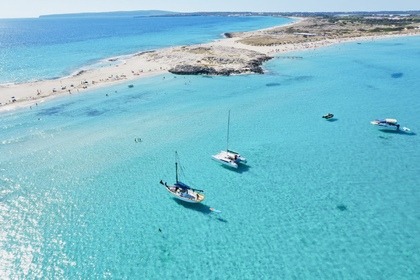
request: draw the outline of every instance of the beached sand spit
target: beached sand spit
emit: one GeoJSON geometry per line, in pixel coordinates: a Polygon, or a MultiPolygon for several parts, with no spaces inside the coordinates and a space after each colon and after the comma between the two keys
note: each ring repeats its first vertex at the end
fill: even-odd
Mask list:
{"type": "Polygon", "coordinates": [[[126,81],[163,73],[186,74],[225,75],[248,73],[263,73],[262,63],[276,55],[287,52],[318,48],[324,46],[354,40],[374,40],[386,37],[397,36],[420,35],[420,28],[409,23],[385,25],[380,21],[374,24],[370,21],[328,18],[305,18],[297,21],[293,24],[251,32],[229,33],[225,39],[217,40],[211,43],[189,46],[182,46],[138,53],[124,60],[109,59],[110,64],[98,69],[82,70],[74,75],[54,80],[49,80],[9,85],[0,85],[0,110],[11,110],[17,107],[30,106],[54,96],[65,94],[76,94],[88,90],[126,81]]]}
{"type": "Polygon", "coordinates": [[[261,64],[272,57],[253,50],[242,49],[237,47],[212,44],[205,46],[184,46],[138,53],[116,65],[112,64],[98,69],[82,70],[74,75],[55,80],[47,80],[28,83],[0,86],[1,93],[0,97],[1,109],[12,109],[18,106],[32,105],[46,98],[62,94],[73,94],[82,92],[90,89],[148,76],[170,72],[176,74],[192,74],[225,75],[248,73],[264,73],[261,64]]]}

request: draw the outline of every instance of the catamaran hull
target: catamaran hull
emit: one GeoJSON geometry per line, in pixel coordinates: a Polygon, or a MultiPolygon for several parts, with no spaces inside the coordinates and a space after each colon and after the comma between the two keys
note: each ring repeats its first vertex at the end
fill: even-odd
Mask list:
{"type": "Polygon", "coordinates": [[[212,159],[224,165],[234,168],[238,168],[239,164],[246,164],[247,160],[239,154],[236,152],[229,150],[227,151],[222,151],[218,154],[214,155],[212,155],[212,159]]]}
{"type": "Polygon", "coordinates": [[[222,159],[215,157],[217,156],[212,156],[212,159],[222,164],[223,165],[228,166],[234,168],[238,168],[238,164],[235,162],[229,162],[222,159]]]}

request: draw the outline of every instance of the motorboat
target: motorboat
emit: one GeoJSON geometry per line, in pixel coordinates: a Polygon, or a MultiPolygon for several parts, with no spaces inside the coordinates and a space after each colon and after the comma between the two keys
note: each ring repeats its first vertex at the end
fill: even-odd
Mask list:
{"type": "Polygon", "coordinates": [[[328,120],[328,119],[332,119],[334,116],[334,114],[330,113],[326,114],[321,117],[324,118],[328,120]]]}
{"type": "Polygon", "coordinates": [[[412,131],[409,128],[405,127],[400,127],[400,125],[396,119],[392,118],[386,118],[384,119],[378,119],[371,121],[371,124],[376,125],[381,127],[386,128],[394,129],[398,131],[408,132],[412,131]]]}

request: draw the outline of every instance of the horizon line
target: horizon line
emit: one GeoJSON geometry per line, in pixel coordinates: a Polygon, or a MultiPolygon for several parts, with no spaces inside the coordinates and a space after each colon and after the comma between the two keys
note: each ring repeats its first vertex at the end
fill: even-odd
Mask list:
{"type": "MultiPolygon", "coordinates": [[[[178,11],[156,10],[113,10],[115,11],[82,12],[84,11],[78,12],[62,13],[42,14],[37,16],[23,17],[0,17],[0,19],[36,19],[46,17],[50,17],[79,16],[83,15],[83,16],[107,14],[124,14],[145,13],[149,12],[150,13],[161,13],[154,16],[160,15],[181,14],[181,15],[196,14],[226,13],[235,14],[299,14],[329,14],[368,13],[420,13],[420,10],[365,10],[343,11],[293,11],[289,12],[285,11],[196,11],[182,12],[178,11]]],[[[153,16],[152,14],[147,16],[153,16]]]]}

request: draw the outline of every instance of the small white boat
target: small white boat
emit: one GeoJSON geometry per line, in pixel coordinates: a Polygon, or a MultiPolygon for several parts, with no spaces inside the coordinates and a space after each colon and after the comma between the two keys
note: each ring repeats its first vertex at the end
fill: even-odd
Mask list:
{"type": "Polygon", "coordinates": [[[204,194],[202,194],[203,190],[199,190],[191,187],[185,184],[178,180],[178,157],[176,152],[175,168],[176,172],[176,181],[174,185],[169,185],[161,179],[160,184],[164,185],[168,192],[170,193],[176,198],[183,201],[191,203],[198,203],[202,202],[205,198],[204,194]]]}
{"type": "Polygon", "coordinates": [[[246,164],[247,162],[246,158],[242,156],[237,152],[232,150],[229,150],[228,145],[229,147],[229,138],[230,118],[230,109],[229,111],[228,118],[227,139],[227,145],[226,150],[222,150],[222,151],[215,155],[212,155],[212,159],[224,165],[234,168],[238,168],[240,163],[241,164],[246,164]]]}
{"type": "Polygon", "coordinates": [[[380,126],[386,128],[392,128],[390,129],[400,130],[404,132],[409,132],[411,131],[409,128],[405,127],[400,128],[400,125],[396,119],[390,118],[387,118],[383,119],[378,119],[371,121],[371,124],[380,126]]]}

